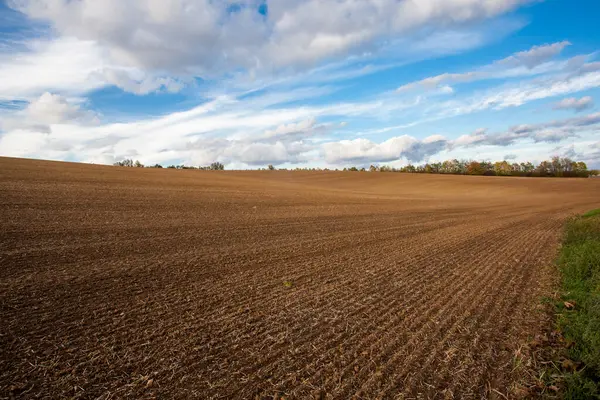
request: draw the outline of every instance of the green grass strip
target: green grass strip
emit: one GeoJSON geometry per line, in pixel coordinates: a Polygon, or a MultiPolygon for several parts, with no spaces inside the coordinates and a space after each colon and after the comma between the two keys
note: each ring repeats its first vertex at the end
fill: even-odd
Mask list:
{"type": "Polygon", "coordinates": [[[584,214],[582,217],[585,218],[596,216],[600,215],[600,209],[594,209],[596,210],[592,210],[584,214]]]}
{"type": "Polygon", "coordinates": [[[578,218],[569,221],[566,227],[564,240],[558,261],[558,265],[562,274],[562,301],[558,307],[558,325],[565,339],[573,343],[572,347],[567,350],[567,354],[570,360],[574,361],[579,367],[576,372],[568,373],[565,377],[565,390],[564,394],[566,399],[600,399],[600,209],[589,212],[578,218]]]}

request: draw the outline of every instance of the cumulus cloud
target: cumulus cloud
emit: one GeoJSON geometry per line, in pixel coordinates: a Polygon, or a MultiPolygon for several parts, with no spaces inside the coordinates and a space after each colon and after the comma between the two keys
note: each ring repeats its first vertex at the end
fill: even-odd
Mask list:
{"type": "Polygon", "coordinates": [[[553,108],[556,110],[572,110],[576,112],[580,112],[588,109],[593,108],[594,104],[592,96],[586,96],[578,99],[573,97],[564,99],[559,102],[555,103],[553,108]]]}
{"type": "Polygon", "coordinates": [[[315,136],[326,134],[333,126],[329,124],[319,124],[316,118],[312,117],[307,119],[285,124],[281,124],[271,129],[267,129],[258,134],[241,136],[235,135],[231,138],[222,142],[222,149],[217,151],[231,162],[237,161],[252,166],[269,164],[296,163],[307,161],[308,154],[317,148],[312,140],[315,136]]]}
{"type": "Polygon", "coordinates": [[[422,140],[417,139],[411,136],[404,135],[397,137],[393,137],[381,143],[376,143],[363,138],[326,143],[322,145],[322,153],[324,158],[331,164],[341,164],[351,162],[363,163],[378,162],[387,162],[394,161],[404,158],[411,162],[418,162],[430,156],[439,152],[445,148],[447,142],[445,138],[439,135],[430,136],[422,140]]]}
{"type": "Polygon", "coordinates": [[[561,52],[567,46],[571,43],[567,41],[563,41],[547,45],[535,46],[529,50],[516,53],[504,59],[498,61],[474,71],[470,71],[462,73],[446,73],[424,79],[419,81],[406,84],[398,88],[397,92],[405,92],[417,89],[424,89],[428,90],[436,88],[443,90],[449,87],[448,85],[472,82],[485,79],[495,79],[504,78],[508,75],[531,75],[533,69],[550,60],[561,52]],[[507,69],[512,69],[512,72],[507,72],[507,69]],[[525,70],[519,71],[523,66],[525,70]]]}
{"type": "Polygon", "coordinates": [[[55,124],[86,117],[89,113],[82,110],[78,105],[69,103],[64,97],[46,92],[37,99],[31,102],[26,109],[27,116],[37,122],[48,124],[55,124]]]}
{"type": "Polygon", "coordinates": [[[142,95],[157,91],[178,92],[184,87],[184,83],[174,78],[130,67],[128,68],[120,67],[111,62],[106,52],[94,41],[65,37],[56,39],[36,40],[25,43],[25,47],[17,49],[13,52],[0,53],[0,101],[19,100],[30,100],[46,92],[59,93],[66,96],[82,95],[106,86],[114,85],[127,92],[142,95]]]}
{"type": "Polygon", "coordinates": [[[46,92],[39,97],[28,103],[26,107],[0,119],[0,154],[9,156],[22,157],[40,157],[61,160],[67,158],[82,159],[81,154],[72,154],[79,146],[78,140],[73,140],[74,136],[64,134],[56,127],[67,126],[75,126],[84,131],[92,128],[100,122],[96,113],[82,108],[77,100],[68,99],[62,96],[46,92]]]}
{"type": "Polygon", "coordinates": [[[452,142],[451,146],[461,147],[478,145],[482,144],[488,140],[487,128],[480,128],[471,133],[472,134],[463,135],[456,139],[452,142]]]}
{"type": "Polygon", "coordinates": [[[430,30],[444,29],[497,16],[516,8],[530,0],[429,0],[416,2],[411,0],[382,0],[375,2],[354,1],[342,2],[325,2],[317,0],[245,1],[177,0],[90,0],[68,1],[44,0],[10,0],[8,4],[32,18],[48,22],[60,34],[98,43],[118,64],[152,70],[166,70],[179,73],[212,74],[244,68],[254,70],[311,64],[340,56],[376,48],[379,38],[407,35],[426,28],[430,30]]]}
{"type": "Polygon", "coordinates": [[[0,130],[27,129],[42,132],[50,132],[51,125],[66,123],[72,123],[89,124],[99,122],[96,114],[91,111],[83,109],[79,104],[59,95],[46,92],[39,97],[33,100],[22,110],[18,111],[11,115],[0,120],[0,130]]]}

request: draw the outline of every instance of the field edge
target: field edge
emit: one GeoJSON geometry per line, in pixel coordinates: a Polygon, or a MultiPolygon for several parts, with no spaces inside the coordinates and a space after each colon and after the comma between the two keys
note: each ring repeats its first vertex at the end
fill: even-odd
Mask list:
{"type": "Polygon", "coordinates": [[[544,298],[543,304],[551,319],[551,325],[544,335],[535,338],[528,346],[532,350],[529,361],[534,366],[529,373],[530,385],[536,397],[545,398],[580,399],[600,399],[600,209],[595,209],[569,219],[564,226],[562,244],[557,255],[555,263],[558,280],[555,294],[550,298],[544,298]]]}

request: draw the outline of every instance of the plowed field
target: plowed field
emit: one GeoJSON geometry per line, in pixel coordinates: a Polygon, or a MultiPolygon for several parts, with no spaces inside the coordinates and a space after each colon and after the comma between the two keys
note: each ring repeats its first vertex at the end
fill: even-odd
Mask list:
{"type": "Polygon", "coordinates": [[[600,180],[444,176],[383,173],[258,171],[238,172],[138,169],[0,158],[0,398],[291,398],[411,398],[418,397],[493,398],[512,397],[514,353],[547,321],[539,308],[540,299],[552,290],[554,272],[551,266],[565,217],[599,206],[600,180]]]}

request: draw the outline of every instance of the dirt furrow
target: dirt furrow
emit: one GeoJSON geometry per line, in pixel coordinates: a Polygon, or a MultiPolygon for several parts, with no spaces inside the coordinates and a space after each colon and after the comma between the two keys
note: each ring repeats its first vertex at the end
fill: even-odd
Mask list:
{"type": "Polygon", "coordinates": [[[600,196],[600,181],[437,176],[403,174],[320,172],[227,172],[142,170],[0,158],[0,218],[0,320],[0,398],[246,398],[276,396],[304,398],[487,397],[511,387],[511,356],[518,345],[539,328],[540,319],[534,314],[537,299],[549,290],[550,270],[545,267],[553,254],[562,221],[571,214],[593,207],[600,196]]]}

